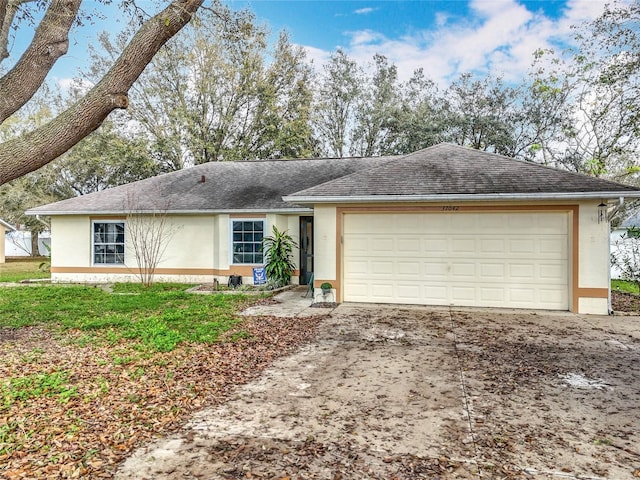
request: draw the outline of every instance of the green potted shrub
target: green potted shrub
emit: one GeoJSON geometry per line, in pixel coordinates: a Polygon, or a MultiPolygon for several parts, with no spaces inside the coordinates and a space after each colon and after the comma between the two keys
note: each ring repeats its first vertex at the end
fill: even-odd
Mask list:
{"type": "Polygon", "coordinates": [[[273,235],[264,237],[262,241],[262,246],[265,253],[265,272],[269,280],[277,287],[288,285],[295,268],[292,258],[293,249],[297,247],[295,241],[284,231],[279,231],[274,225],[273,230],[273,235]]]}
{"type": "Polygon", "coordinates": [[[332,286],[330,283],[326,282],[323,282],[320,287],[324,296],[325,296],[332,290],[332,286]]]}

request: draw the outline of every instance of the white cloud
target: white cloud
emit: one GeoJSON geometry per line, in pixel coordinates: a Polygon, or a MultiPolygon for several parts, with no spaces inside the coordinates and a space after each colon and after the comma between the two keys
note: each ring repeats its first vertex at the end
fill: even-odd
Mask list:
{"type": "Polygon", "coordinates": [[[378,8],[366,7],[365,8],[355,9],[353,13],[357,15],[365,15],[373,12],[377,10],[378,10],[378,8]]]}
{"type": "MultiPolygon", "coordinates": [[[[430,30],[415,31],[398,38],[391,38],[372,30],[346,32],[350,42],[342,48],[353,58],[363,65],[369,63],[375,53],[383,54],[396,65],[401,79],[408,79],[416,68],[422,67],[426,75],[443,86],[463,72],[492,73],[503,76],[507,81],[517,81],[525,75],[533,60],[533,52],[539,48],[548,48],[571,41],[571,26],[596,17],[603,11],[606,0],[569,0],[559,19],[551,19],[539,11],[530,11],[516,0],[471,0],[469,4],[471,15],[464,17],[456,17],[443,13],[436,13],[435,27],[430,30]]],[[[318,60],[329,57],[315,51],[312,56],[318,60]]]]}

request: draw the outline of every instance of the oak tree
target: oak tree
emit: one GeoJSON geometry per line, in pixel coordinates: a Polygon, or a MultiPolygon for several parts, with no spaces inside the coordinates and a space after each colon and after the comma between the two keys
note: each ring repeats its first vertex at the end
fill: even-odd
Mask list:
{"type": "MultiPolygon", "coordinates": [[[[144,21],[103,77],[76,103],[44,125],[0,144],[0,184],[16,179],[49,163],[98,128],[112,111],[125,108],[129,105],[128,91],[160,48],[189,22],[192,16],[202,4],[204,0],[172,0],[158,13],[144,21]]],[[[36,29],[32,40],[15,64],[10,67],[0,79],[0,125],[6,121],[26,104],[40,88],[57,60],[67,53],[71,29],[81,18],[81,0],[49,0],[41,2],[31,2],[0,0],[0,59],[7,59],[10,30],[26,17],[37,18],[36,9],[43,5],[46,9],[36,29]]]]}

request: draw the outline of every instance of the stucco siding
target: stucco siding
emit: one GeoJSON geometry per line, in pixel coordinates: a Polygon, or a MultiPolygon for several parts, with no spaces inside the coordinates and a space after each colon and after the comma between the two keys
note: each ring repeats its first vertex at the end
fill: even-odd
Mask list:
{"type": "MultiPolygon", "coordinates": [[[[460,210],[497,211],[503,208],[507,211],[515,212],[550,211],[567,211],[568,217],[576,220],[567,225],[568,253],[569,251],[567,270],[568,291],[570,296],[569,309],[577,313],[592,314],[608,314],[609,278],[609,245],[608,226],[606,221],[598,223],[598,201],[589,201],[578,204],[545,202],[537,204],[515,203],[503,204],[504,208],[493,204],[461,204],[460,210]]],[[[315,205],[315,231],[316,287],[319,281],[335,281],[334,287],[343,288],[340,268],[344,269],[344,259],[338,257],[342,249],[336,242],[342,234],[342,212],[359,207],[338,208],[331,206],[315,205]]],[[[393,205],[380,206],[381,211],[393,211],[397,209],[441,209],[446,212],[448,208],[429,205],[421,206],[414,204],[409,206],[393,205]]],[[[377,207],[369,207],[375,211],[377,207]]],[[[342,299],[340,292],[338,296],[342,299]]]]}
{"type": "MultiPolygon", "coordinates": [[[[89,216],[60,216],[51,218],[51,267],[91,267],[91,224],[89,216]]],[[[55,278],[55,273],[53,273],[51,278],[55,278]]]]}
{"type": "Polygon", "coordinates": [[[315,205],[314,212],[314,276],[316,286],[325,281],[333,283],[338,281],[337,277],[336,264],[337,253],[336,206],[315,205]]]}
{"type": "MultiPolygon", "coordinates": [[[[212,216],[183,216],[179,217],[167,217],[165,227],[166,247],[158,265],[159,268],[213,268],[214,262],[214,220],[212,216]]],[[[126,263],[137,267],[132,248],[128,248],[126,254],[126,263]]]]}
{"type": "Polygon", "coordinates": [[[5,263],[5,242],[6,230],[4,226],[5,225],[0,224],[0,263],[5,263]]]}
{"type": "Polygon", "coordinates": [[[605,221],[598,223],[598,202],[593,203],[584,203],[580,204],[579,223],[579,262],[579,288],[608,288],[609,278],[609,224],[605,221]]]}

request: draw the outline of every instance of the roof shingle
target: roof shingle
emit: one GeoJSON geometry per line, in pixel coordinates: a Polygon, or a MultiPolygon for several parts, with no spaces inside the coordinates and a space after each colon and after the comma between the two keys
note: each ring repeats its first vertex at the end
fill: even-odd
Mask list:
{"type": "Polygon", "coordinates": [[[564,171],[529,162],[520,161],[512,158],[450,144],[439,144],[408,155],[374,168],[358,171],[352,174],[290,195],[288,199],[295,202],[296,198],[325,197],[420,196],[511,194],[560,194],[594,192],[640,192],[637,188],[581,174],[564,171]]]}

